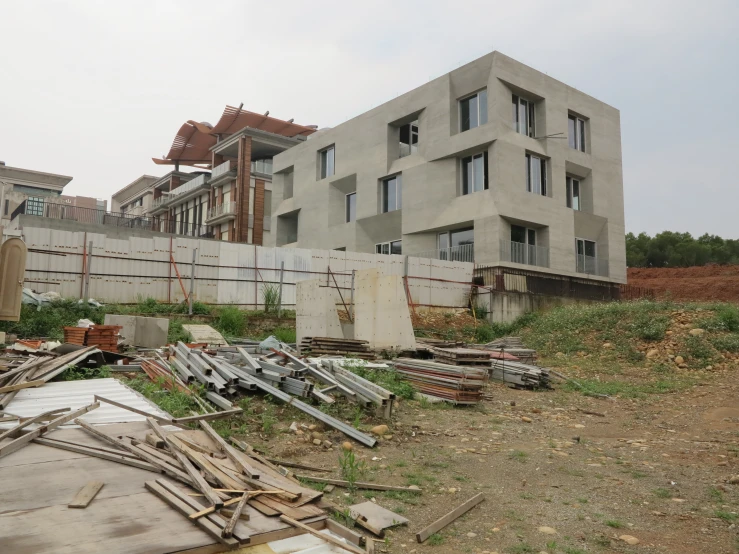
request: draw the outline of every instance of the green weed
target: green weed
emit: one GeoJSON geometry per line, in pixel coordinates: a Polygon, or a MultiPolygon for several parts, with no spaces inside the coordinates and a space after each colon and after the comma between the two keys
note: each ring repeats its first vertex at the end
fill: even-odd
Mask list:
{"type": "Polygon", "coordinates": [[[265,313],[276,313],[280,300],[280,290],[279,285],[265,283],[262,287],[262,296],[265,313]]]}
{"type": "Polygon", "coordinates": [[[617,529],[623,528],[624,524],[617,520],[608,520],[604,523],[608,526],[617,529]]]}
{"type": "Polygon", "coordinates": [[[430,546],[438,546],[443,544],[444,542],[444,538],[441,534],[437,533],[434,533],[428,537],[427,542],[430,546]]]}
{"type": "Polygon", "coordinates": [[[111,377],[111,372],[109,366],[104,366],[97,368],[88,368],[84,367],[70,366],[55,378],[55,380],[71,381],[76,380],[107,378],[111,377]]]}
{"type": "Polygon", "coordinates": [[[213,322],[214,326],[222,333],[229,336],[238,337],[243,336],[246,325],[246,318],[244,312],[234,306],[220,307],[217,320],[213,322]]]}
{"type": "Polygon", "coordinates": [[[365,462],[357,459],[353,450],[342,451],[339,457],[339,462],[342,479],[346,480],[349,486],[349,490],[353,492],[356,488],[356,483],[366,471],[365,462]]]}
{"type": "Polygon", "coordinates": [[[673,495],[671,490],[670,489],[662,488],[657,488],[659,489],[655,489],[654,493],[657,497],[662,498],[672,498],[673,495]]]}
{"type": "Polygon", "coordinates": [[[734,522],[739,518],[739,514],[722,510],[716,510],[714,513],[715,517],[716,517],[728,522],[734,522]]]}

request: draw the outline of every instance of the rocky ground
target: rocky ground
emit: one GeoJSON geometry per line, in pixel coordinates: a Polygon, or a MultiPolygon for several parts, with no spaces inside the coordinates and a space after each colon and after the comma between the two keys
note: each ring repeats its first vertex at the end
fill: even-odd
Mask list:
{"type": "MultiPolygon", "coordinates": [[[[410,525],[391,531],[378,547],[383,552],[496,553],[624,553],[719,554],[739,551],[739,484],[739,409],[736,378],[722,379],[705,372],[693,387],[678,393],[649,395],[636,399],[596,399],[565,390],[542,392],[516,391],[497,384],[490,385],[491,400],[476,408],[454,408],[411,401],[400,404],[387,436],[373,451],[355,445],[354,452],[363,466],[359,480],[390,484],[420,486],[421,494],[336,489],[325,497],[343,507],[369,499],[410,519],[410,525]],[[478,492],[485,493],[486,501],[420,546],[415,540],[415,533],[478,492]]],[[[277,408],[275,426],[266,433],[260,428],[245,437],[277,457],[336,470],[332,475],[340,479],[341,435],[330,430],[321,437],[334,443],[330,451],[288,431],[285,416],[294,416],[277,408]]],[[[258,400],[250,410],[264,419],[258,400]]]]}

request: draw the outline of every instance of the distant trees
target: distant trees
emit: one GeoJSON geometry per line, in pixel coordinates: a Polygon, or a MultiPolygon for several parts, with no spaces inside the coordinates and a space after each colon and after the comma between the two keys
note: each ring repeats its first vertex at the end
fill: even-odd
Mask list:
{"type": "Polygon", "coordinates": [[[711,263],[724,264],[730,263],[735,264],[739,263],[739,240],[729,239],[724,239],[718,236],[706,234],[696,239],[689,233],[680,233],[665,231],[652,237],[643,232],[638,235],[629,232],[626,236],[626,248],[627,266],[632,267],[678,267],[701,266],[711,263]]]}

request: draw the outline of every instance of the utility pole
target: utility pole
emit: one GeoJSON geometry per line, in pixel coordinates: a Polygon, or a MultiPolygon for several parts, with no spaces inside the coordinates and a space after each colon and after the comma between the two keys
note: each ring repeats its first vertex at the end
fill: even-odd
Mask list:
{"type": "Polygon", "coordinates": [[[91,267],[92,253],[93,245],[93,241],[89,241],[87,257],[84,294],[84,300],[86,304],[89,299],[89,290],[91,267]]]}

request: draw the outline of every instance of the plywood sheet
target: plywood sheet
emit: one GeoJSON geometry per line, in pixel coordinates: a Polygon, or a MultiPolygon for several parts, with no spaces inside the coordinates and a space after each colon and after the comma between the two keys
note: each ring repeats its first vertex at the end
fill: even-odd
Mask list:
{"type": "Polygon", "coordinates": [[[321,280],[310,280],[297,283],[296,329],[296,339],[298,343],[305,337],[319,337],[344,338],[336,307],[333,289],[329,287],[321,286],[321,280]]]}

